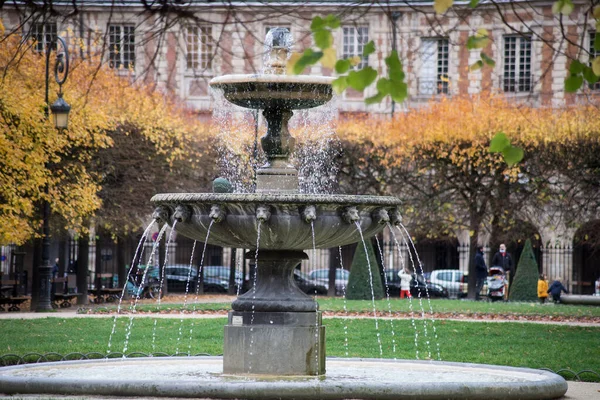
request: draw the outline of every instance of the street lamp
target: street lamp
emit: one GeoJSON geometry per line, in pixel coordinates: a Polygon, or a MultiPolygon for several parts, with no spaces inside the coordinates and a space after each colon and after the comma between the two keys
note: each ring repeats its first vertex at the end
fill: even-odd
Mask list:
{"type": "MultiPolygon", "coordinates": [[[[63,38],[57,36],[56,41],[56,58],[54,68],[54,77],[59,86],[58,98],[51,106],[49,103],[49,83],[50,55],[54,47],[54,43],[48,43],[46,49],[45,88],[45,114],[47,120],[49,117],[49,112],[52,112],[55,127],[60,130],[67,128],[68,124],[68,117],[71,107],[62,97],[62,86],[67,79],[69,67],[69,57],[67,45],[63,38]]],[[[40,290],[36,312],[40,312],[52,310],[51,295],[51,290],[52,268],[50,264],[50,249],[49,228],[50,204],[46,198],[42,204],[43,214],[42,241],[42,264],[39,268],[40,290]]],[[[48,184],[44,189],[46,196],[48,195],[48,184]]]]}

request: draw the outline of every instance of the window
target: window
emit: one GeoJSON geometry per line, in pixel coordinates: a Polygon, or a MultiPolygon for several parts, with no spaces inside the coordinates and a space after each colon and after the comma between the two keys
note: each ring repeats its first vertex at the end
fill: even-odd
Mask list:
{"type": "Polygon", "coordinates": [[[212,27],[208,26],[195,26],[187,28],[186,43],[187,54],[186,52],[187,62],[186,66],[188,70],[210,70],[212,67],[213,49],[212,38],[212,27]]]}
{"type": "Polygon", "coordinates": [[[421,43],[421,55],[422,65],[419,80],[419,94],[426,95],[448,93],[449,86],[448,73],[449,49],[449,44],[447,39],[423,39],[421,43]]]}
{"type": "Polygon", "coordinates": [[[133,68],[135,65],[135,27],[132,25],[109,25],[109,66],[112,68],[133,68]]]}
{"type": "Polygon", "coordinates": [[[57,23],[34,23],[31,28],[30,37],[35,39],[34,50],[38,52],[45,52],[47,45],[51,43],[53,44],[53,48],[56,49],[57,27],[57,23]]]}
{"type": "Polygon", "coordinates": [[[343,52],[342,57],[347,58],[357,56],[361,57],[361,61],[356,68],[359,69],[366,67],[368,65],[368,61],[367,57],[363,57],[363,48],[369,42],[368,33],[368,27],[343,27],[343,52]]]}
{"type": "Polygon", "coordinates": [[[531,39],[526,37],[514,36],[508,36],[504,38],[504,59],[503,90],[506,92],[528,92],[532,90],[531,75],[531,39]]]}
{"type": "MultiPolygon", "coordinates": [[[[596,51],[594,47],[594,43],[596,34],[596,32],[590,32],[589,41],[589,55],[590,65],[592,64],[591,63],[595,58],[600,56],[600,51],[596,51]]],[[[593,90],[600,90],[600,81],[589,85],[589,88],[593,90]]]]}
{"type": "Polygon", "coordinates": [[[271,29],[278,28],[286,28],[291,34],[291,26],[288,24],[281,24],[277,25],[272,25],[274,26],[269,25],[265,26],[265,36],[271,29]]]}

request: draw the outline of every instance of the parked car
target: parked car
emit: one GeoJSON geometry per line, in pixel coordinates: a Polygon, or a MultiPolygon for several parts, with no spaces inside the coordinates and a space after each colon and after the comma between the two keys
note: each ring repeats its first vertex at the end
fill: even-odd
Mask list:
{"type": "MultiPolygon", "coordinates": [[[[438,284],[427,282],[423,275],[413,273],[411,274],[412,278],[410,284],[410,292],[413,297],[427,297],[428,294],[430,297],[447,298],[449,297],[448,290],[442,286],[438,284]]],[[[390,295],[391,296],[398,296],[400,292],[400,278],[398,275],[399,270],[386,270],[386,278],[390,295]]]]}
{"type": "Polygon", "coordinates": [[[310,278],[306,274],[299,270],[295,269],[294,272],[294,278],[298,286],[305,294],[327,295],[327,287],[318,281],[310,278]]]}
{"type": "Polygon", "coordinates": [[[450,298],[461,298],[466,296],[467,284],[465,280],[465,272],[458,270],[449,270],[433,270],[428,281],[430,283],[437,284],[447,289],[450,298]]]}
{"type": "MultiPolygon", "coordinates": [[[[347,287],[350,273],[349,271],[341,268],[336,268],[335,285],[335,289],[336,295],[340,295],[344,293],[347,287]]],[[[327,288],[329,287],[329,269],[314,269],[308,274],[309,278],[314,280],[322,284],[327,288]]]]}
{"type": "MultiPolygon", "coordinates": [[[[184,293],[187,287],[188,293],[194,293],[198,282],[197,267],[186,264],[176,264],[165,266],[165,281],[162,285],[166,284],[169,292],[180,293],[184,293]]],[[[212,292],[223,293],[227,292],[228,284],[228,280],[221,279],[220,277],[205,274],[203,287],[205,292],[212,292]]],[[[159,269],[155,266],[151,266],[147,273],[146,279],[153,280],[160,283],[159,269]]],[[[141,275],[147,266],[141,264],[138,268],[141,275]]],[[[141,279],[136,277],[135,282],[141,279]]]]}
{"type": "MultiPolygon", "coordinates": [[[[211,280],[217,280],[224,283],[224,292],[227,292],[229,287],[230,271],[230,266],[204,266],[203,270],[205,286],[206,291],[206,283],[211,280]]],[[[243,277],[241,272],[236,270],[234,283],[236,290],[238,286],[243,284],[243,277]]]]}

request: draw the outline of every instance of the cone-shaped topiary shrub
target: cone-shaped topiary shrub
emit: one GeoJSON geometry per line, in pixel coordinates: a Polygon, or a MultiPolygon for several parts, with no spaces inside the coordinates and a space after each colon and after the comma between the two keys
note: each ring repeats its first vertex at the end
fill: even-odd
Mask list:
{"type": "Polygon", "coordinates": [[[530,240],[528,239],[525,244],[524,250],[521,254],[512,284],[509,290],[509,300],[514,301],[533,302],[537,301],[537,285],[539,274],[538,265],[535,258],[530,240]]]}
{"type": "Polygon", "coordinates": [[[381,279],[377,262],[372,244],[370,240],[365,240],[367,251],[365,255],[365,247],[362,242],[359,242],[352,262],[346,296],[348,300],[371,300],[374,293],[374,299],[383,299],[383,289],[381,279]],[[367,261],[367,256],[370,263],[372,280],[369,274],[369,264],[367,261]],[[371,290],[371,280],[373,283],[373,295],[371,290]]]}

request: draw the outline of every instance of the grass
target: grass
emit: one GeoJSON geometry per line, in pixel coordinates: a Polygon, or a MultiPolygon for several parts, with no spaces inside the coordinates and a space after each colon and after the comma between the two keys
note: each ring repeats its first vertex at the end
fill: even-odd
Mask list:
{"type": "MultiPolygon", "coordinates": [[[[464,300],[432,299],[429,301],[424,299],[420,302],[414,298],[412,305],[415,312],[423,309],[426,313],[430,313],[429,302],[433,312],[438,313],[473,315],[538,316],[544,316],[574,318],[589,318],[600,317],[600,307],[580,305],[562,305],[532,303],[496,302],[492,303],[483,301],[479,302],[464,300]]],[[[373,309],[372,301],[356,300],[345,300],[341,298],[319,297],[318,300],[321,311],[340,312],[364,312],[371,313],[373,309]]],[[[389,303],[386,299],[375,301],[375,306],[379,313],[387,313],[390,308],[392,312],[409,312],[410,303],[406,300],[401,300],[397,298],[390,298],[389,303]]],[[[221,311],[230,311],[230,303],[193,303],[192,299],[186,306],[186,310],[221,311]]],[[[152,312],[159,311],[177,311],[183,308],[182,304],[165,302],[159,305],[153,304],[138,304],[136,309],[140,311],[152,312]]],[[[116,306],[112,306],[93,308],[93,312],[105,312],[109,310],[116,310],[116,306]]],[[[129,306],[124,302],[122,308],[126,310],[129,306]]]]}
{"type": "MultiPolygon", "coordinates": [[[[598,343],[600,327],[590,327],[517,323],[471,322],[442,320],[433,322],[424,320],[391,320],[379,319],[379,342],[374,319],[327,318],[324,323],[327,331],[327,356],[414,359],[430,358],[452,361],[551,369],[555,371],[566,369],[576,372],[587,370],[600,371],[600,347],[598,343]],[[348,331],[348,346],[345,345],[345,331],[348,331]]],[[[93,353],[107,354],[114,318],[74,318],[64,319],[50,317],[42,319],[22,320],[0,320],[0,355],[13,354],[22,356],[28,353],[93,353]]],[[[125,353],[165,353],[171,355],[177,352],[195,354],[204,353],[213,355],[222,354],[224,318],[196,319],[137,317],[132,320],[127,317],[118,317],[110,351],[121,353],[125,347],[127,328],[131,322],[133,325],[125,353]]],[[[598,375],[584,374],[581,379],[600,381],[598,375]]],[[[6,362],[11,362],[9,357],[0,357],[6,362]]],[[[566,372],[565,378],[573,377],[566,372]]]]}

